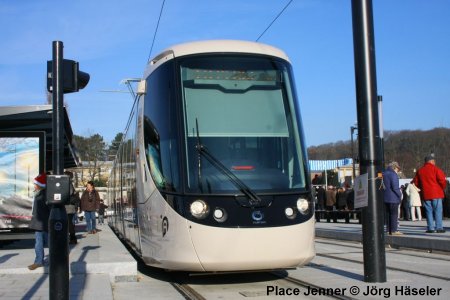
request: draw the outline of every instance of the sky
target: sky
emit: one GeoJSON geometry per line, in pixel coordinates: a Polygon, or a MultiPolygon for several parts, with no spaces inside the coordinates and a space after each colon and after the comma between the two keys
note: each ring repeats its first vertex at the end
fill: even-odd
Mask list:
{"type": "MultiPolygon", "coordinates": [[[[64,45],[64,58],[79,61],[81,70],[90,74],[91,78],[87,87],[78,93],[64,94],[74,134],[85,136],[99,133],[108,144],[124,129],[133,101],[125,85],[120,83],[124,78],[142,78],[147,60],[172,45],[192,41],[215,39],[232,39],[254,41],[259,37],[290,0],[166,0],[156,35],[155,31],[163,0],[132,0],[128,1],[106,0],[0,0],[0,106],[23,105],[38,105],[46,103],[46,61],[52,59],[52,41],[62,41],[64,45]],[[110,90],[125,92],[104,92],[110,90]],[[150,54],[153,38],[154,44],[150,54]]],[[[383,96],[383,129],[388,130],[427,130],[439,127],[450,127],[450,17],[450,0],[373,0],[375,51],[378,94],[383,96]]],[[[293,67],[307,146],[312,146],[350,140],[350,128],[357,120],[356,107],[351,4],[351,0],[294,0],[258,41],[282,49],[289,57],[293,67]]]]}

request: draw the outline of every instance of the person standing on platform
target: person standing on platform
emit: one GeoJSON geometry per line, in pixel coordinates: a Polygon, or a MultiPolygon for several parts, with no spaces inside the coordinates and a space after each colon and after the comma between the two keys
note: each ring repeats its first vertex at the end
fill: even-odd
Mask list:
{"type": "Polygon", "coordinates": [[[324,210],[325,206],[325,198],[326,198],[325,194],[326,192],[323,186],[321,185],[320,185],[317,190],[318,210],[324,210]]]}
{"type": "Polygon", "coordinates": [[[415,185],[421,189],[421,193],[424,204],[427,222],[427,233],[444,233],[445,231],[442,221],[443,217],[443,206],[442,204],[447,183],[445,175],[443,171],[434,164],[436,164],[434,154],[432,154],[425,157],[425,163],[417,172],[413,180],[415,185]]]}
{"type": "Polygon", "coordinates": [[[100,197],[98,193],[95,189],[93,181],[88,181],[86,188],[81,197],[80,205],[80,209],[85,212],[85,216],[87,229],[87,234],[94,234],[98,231],[96,227],[96,211],[99,207],[100,201],[100,197]]]}
{"type": "Polygon", "coordinates": [[[103,225],[104,224],[104,220],[105,212],[106,208],[108,208],[108,205],[105,205],[103,200],[101,198],[98,211],[99,219],[99,225],[103,225]]]}
{"type": "MultiPolygon", "coordinates": [[[[410,221],[411,219],[411,213],[410,215],[411,208],[410,203],[408,200],[408,196],[406,192],[406,187],[407,189],[408,184],[404,185],[401,185],[400,189],[402,193],[400,208],[402,208],[400,210],[401,216],[402,216],[404,221],[410,221]]],[[[399,217],[400,219],[400,214],[399,217]]]]}
{"type": "Polygon", "coordinates": [[[338,189],[336,196],[336,206],[338,210],[344,210],[348,208],[347,202],[348,194],[346,191],[345,187],[342,187],[338,189]]]}
{"type": "Polygon", "coordinates": [[[387,230],[390,235],[400,235],[404,234],[398,231],[398,226],[399,206],[401,202],[402,193],[400,190],[398,173],[401,169],[398,163],[394,161],[389,164],[387,169],[383,173],[384,193],[385,213],[385,219],[387,227],[387,230]]]}
{"type": "Polygon", "coordinates": [[[30,223],[29,228],[35,230],[35,258],[34,263],[28,266],[28,270],[34,270],[44,265],[44,244],[48,242],[48,222],[50,213],[50,209],[46,203],[46,174],[44,173],[37,176],[34,180],[34,197],[32,209],[32,217],[30,223]]]}
{"type": "Polygon", "coordinates": [[[412,221],[416,221],[416,220],[420,221],[422,220],[421,209],[421,202],[420,193],[419,195],[420,190],[414,183],[412,180],[411,183],[407,185],[406,189],[406,193],[408,197],[408,201],[411,208],[411,215],[412,221]],[[416,216],[416,212],[417,214],[417,219],[416,216]]]}
{"type": "Polygon", "coordinates": [[[68,222],[69,240],[69,244],[77,244],[77,240],[75,231],[74,216],[77,212],[77,208],[80,202],[80,199],[78,193],[76,192],[72,182],[73,174],[72,172],[67,171],[64,173],[70,177],[69,193],[70,197],[69,200],[69,204],[65,205],[66,212],[68,216],[68,222]]]}
{"type": "Polygon", "coordinates": [[[336,192],[335,188],[331,185],[329,186],[328,186],[326,191],[325,194],[325,206],[326,210],[325,215],[328,223],[329,222],[330,222],[331,217],[333,216],[333,220],[336,220],[334,213],[331,212],[335,210],[336,200],[336,192]]]}
{"type": "Polygon", "coordinates": [[[330,185],[327,190],[325,194],[326,200],[325,198],[326,210],[331,211],[333,211],[334,207],[336,203],[336,191],[334,187],[330,185]]]}
{"type": "Polygon", "coordinates": [[[448,179],[447,181],[447,186],[445,191],[445,195],[443,203],[443,217],[446,218],[450,218],[450,182],[448,179]]]}

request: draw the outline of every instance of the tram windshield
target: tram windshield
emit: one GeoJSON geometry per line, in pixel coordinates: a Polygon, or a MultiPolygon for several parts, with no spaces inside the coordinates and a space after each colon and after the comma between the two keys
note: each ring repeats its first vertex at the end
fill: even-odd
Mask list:
{"type": "Polygon", "coordinates": [[[181,63],[181,76],[186,152],[187,187],[190,192],[201,193],[236,193],[239,187],[230,175],[235,175],[239,181],[252,190],[260,193],[283,192],[305,188],[305,156],[303,152],[300,118],[297,114],[295,94],[293,90],[293,83],[288,63],[264,57],[236,56],[211,56],[184,59],[181,63]],[[207,148],[207,153],[228,170],[224,171],[199,151],[199,147],[207,148]]]}

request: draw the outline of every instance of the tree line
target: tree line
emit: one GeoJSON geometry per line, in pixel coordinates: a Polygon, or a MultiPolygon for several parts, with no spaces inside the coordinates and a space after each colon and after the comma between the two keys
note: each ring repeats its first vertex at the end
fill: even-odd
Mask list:
{"type": "MultiPolygon", "coordinates": [[[[397,161],[402,168],[401,176],[405,178],[412,178],[416,170],[422,166],[424,157],[432,152],[435,153],[437,165],[450,177],[450,129],[441,127],[426,131],[420,130],[384,131],[384,160],[386,164],[392,161],[397,161]]],[[[113,160],[118,150],[123,134],[119,132],[110,143],[105,142],[103,136],[96,133],[86,137],[74,135],[73,139],[80,158],[84,163],[83,167],[88,171],[87,178],[100,186],[104,186],[105,182],[96,182],[98,177],[98,173],[105,161],[109,161],[113,160]]],[[[308,157],[312,160],[332,160],[352,157],[351,141],[347,140],[315,146],[308,147],[308,157]]],[[[354,145],[354,157],[358,162],[358,142],[355,138],[354,145]]]]}
{"type": "Polygon", "coordinates": [[[100,134],[96,133],[86,137],[77,135],[73,135],[73,140],[78,155],[83,164],[83,168],[87,171],[86,177],[87,181],[93,181],[96,186],[107,186],[105,181],[99,173],[101,169],[107,161],[113,160],[119,148],[123,134],[121,133],[116,134],[115,138],[108,144],[100,134]]]}
{"type": "MultiPolygon", "coordinates": [[[[390,131],[385,131],[383,140],[384,148],[384,160],[386,165],[392,161],[397,161],[402,168],[402,172],[401,177],[408,178],[412,178],[417,170],[423,165],[425,156],[431,152],[435,153],[436,159],[436,164],[445,172],[447,176],[450,176],[450,128],[439,127],[429,130],[412,130],[390,131]]],[[[312,160],[332,160],[352,157],[351,141],[347,140],[315,146],[308,147],[308,157],[312,160]]],[[[358,142],[355,138],[354,145],[354,154],[356,159],[358,159],[358,142]]]]}

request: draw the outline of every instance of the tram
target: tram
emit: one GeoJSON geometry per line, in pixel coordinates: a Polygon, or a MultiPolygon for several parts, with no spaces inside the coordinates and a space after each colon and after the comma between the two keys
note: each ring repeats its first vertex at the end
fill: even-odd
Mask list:
{"type": "Polygon", "coordinates": [[[139,86],[126,128],[110,176],[108,194],[111,210],[110,225],[140,255],[146,264],[168,270],[200,272],[218,272],[284,269],[306,264],[314,257],[314,210],[306,150],[298,101],[290,61],[283,51],[265,44],[244,41],[218,40],[186,43],[170,47],[149,61],[139,86]]]}

